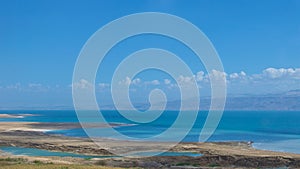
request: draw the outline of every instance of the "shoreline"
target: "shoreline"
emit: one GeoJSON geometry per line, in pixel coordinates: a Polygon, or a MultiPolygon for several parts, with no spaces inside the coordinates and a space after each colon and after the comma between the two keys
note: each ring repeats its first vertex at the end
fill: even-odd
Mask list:
{"type": "MultiPolygon", "coordinates": [[[[44,132],[56,130],[65,130],[72,129],[81,128],[81,124],[80,123],[70,122],[25,122],[22,121],[18,122],[0,122],[0,132],[5,131],[31,131],[44,132]]],[[[116,123],[105,124],[101,123],[88,123],[84,125],[86,126],[84,127],[93,128],[104,128],[110,126],[116,127],[121,126],[129,126],[128,124],[116,123]]]]}
{"type": "Polygon", "coordinates": [[[24,118],[30,116],[36,116],[38,115],[30,114],[0,114],[0,118],[24,118]]]}
{"type": "MultiPolygon", "coordinates": [[[[254,149],[248,142],[231,142],[212,142],[196,143],[192,142],[186,143],[180,143],[169,150],[173,152],[193,152],[201,154],[203,155],[199,157],[176,156],[168,157],[169,156],[163,157],[156,156],[152,157],[130,158],[122,157],[118,158],[94,159],[86,161],[87,160],[70,157],[51,157],[43,156],[37,157],[33,156],[21,157],[27,159],[38,159],[42,158],[46,161],[51,161],[54,163],[63,163],[82,164],[87,163],[92,164],[96,162],[103,161],[109,166],[126,167],[132,167],[127,163],[138,163],[137,167],[148,168],[150,164],[157,167],[162,166],[167,168],[171,166],[176,166],[181,163],[187,165],[192,165],[208,166],[214,164],[224,167],[243,167],[247,168],[256,167],[280,167],[287,166],[296,168],[300,168],[300,154],[297,154],[254,149]]],[[[122,150],[124,152],[132,152],[132,146],[143,146],[144,142],[125,141],[121,141],[104,138],[99,138],[101,145],[96,145],[93,141],[88,138],[70,137],[42,132],[42,130],[55,129],[62,129],[78,127],[81,124],[67,123],[48,123],[26,122],[0,122],[0,146],[24,147],[29,148],[35,148],[44,150],[82,154],[84,155],[111,156],[115,155],[108,151],[110,147],[122,150]]],[[[157,144],[147,143],[153,150],[158,149],[157,144]]],[[[0,158],[9,157],[13,158],[18,157],[13,155],[4,155],[2,154],[0,158]]],[[[168,146],[168,143],[159,143],[161,147],[168,146]]],[[[95,124],[90,126],[91,127],[95,126],[99,127],[99,124],[95,124]]]]}

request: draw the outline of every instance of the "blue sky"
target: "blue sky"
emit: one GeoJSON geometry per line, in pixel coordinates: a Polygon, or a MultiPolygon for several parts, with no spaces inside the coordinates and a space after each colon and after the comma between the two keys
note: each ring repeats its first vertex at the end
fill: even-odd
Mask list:
{"type": "MultiPolygon", "coordinates": [[[[213,43],[223,63],[227,78],[230,82],[229,93],[275,93],[299,88],[300,70],[300,1],[294,0],[261,1],[257,0],[216,1],[142,0],[118,1],[114,0],[94,1],[77,1],[65,0],[45,1],[31,0],[27,1],[15,0],[1,0],[0,5],[0,102],[0,107],[9,107],[27,105],[37,106],[42,105],[71,105],[71,88],[73,68],[80,50],[90,36],[97,30],[114,19],[130,14],[141,12],[163,12],[179,16],[191,22],[202,30],[213,43]]],[[[110,75],[114,67],[122,58],[138,49],[146,47],[159,47],[182,54],[183,59],[187,61],[195,75],[199,72],[204,71],[203,79],[205,79],[205,71],[200,63],[194,62],[190,53],[176,42],[156,36],[130,38],[109,55],[98,76],[99,95],[104,98],[108,93],[110,75]]],[[[169,90],[169,94],[177,93],[170,89],[173,82],[167,83],[168,76],[155,72],[146,72],[138,77],[140,84],[138,92],[141,96],[153,87],[158,87],[169,90]],[[140,87],[144,85],[153,86],[148,88],[140,87]]],[[[199,81],[204,90],[206,85],[199,81]]],[[[189,81],[186,76],[183,81],[189,81]]]]}

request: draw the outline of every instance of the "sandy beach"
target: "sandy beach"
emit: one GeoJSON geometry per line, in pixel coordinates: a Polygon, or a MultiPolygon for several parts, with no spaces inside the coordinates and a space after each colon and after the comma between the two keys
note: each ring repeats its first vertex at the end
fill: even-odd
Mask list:
{"type": "MultiPolygon", "coordinates": [[[[161,168],[168,168],[182,166],[213,166],[211,165],[234,168],[280,167],[300,168],[300,155],[298,154],[268,151],[254,149],[248,142],[220,142],[212,143],[208,142],[206,143],[181,143],[171,149],[172,152],[192,152],[204,154],[203,156],[197,157],[178,156],[168,157],[126,158],[112,158],[84,160],[85,159],[66,157],[22,157],[33,161],[34,159],[43,161],[64,164],[89,164],[102,163],[108,166],[123,167],[161,168]]],[[[80,127],[80,125],[75,123],[46,123],[24,122],[0,122],[0,146],[9,146],[35,148],[54,151],[91,155],[114,155],[107,150],[113,147],[117,149],[122,149],[124,152],[131,151],[131,148],[138,145],[142,147],[146,143],[130,141],[122,141],[106,139],[100,139],[101,146],[95,144],[94,142],[87,138],[67,137],[60,135],[45,134],[44,131],[59,129],[67,129],[80,127]]],[[[13,157],[15,156],[2,152],[1,158],[13,157]]],[[[148,148],[153,145],[153,149],[157,149],[158,144],[148,143],[148,148]]],[[[99,127],[99,124],[91,124],[90,127],[99,127]]],[[[168,143],[160,143],[161,147],[167,146],[168,143]]]]}
{"type": "MultiPolygon", "coordinates": [[[[81,128],[81,125],[78,123],[58,123],[42,122],[44,123],[38,122],[0,122],[0,131],[35,131],[44,132],[54,130],[66,129],[70,129],[81,128]]],[[[89,123],[84,125],[87,127],[90,128],[103,128],[108,126],[108,124],[98,123],[89,123]]],[[[127,126],[127,124],[111,123],[110,126],[127,126]]]]}
{"type": "Polygon", "coordinates": [[[29,116],[34,116],[31,114],[12,114],[14,115],[10,114],[0,114],[0,118],[23,118],[29,116]]]}

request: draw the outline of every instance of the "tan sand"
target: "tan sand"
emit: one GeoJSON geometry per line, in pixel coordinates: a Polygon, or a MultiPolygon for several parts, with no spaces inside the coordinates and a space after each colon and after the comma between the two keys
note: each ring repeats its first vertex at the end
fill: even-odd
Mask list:
{"type": "MultiPolygon", "coordinates": [[[[292,166],[295,168],[300,167],[300,154],[296,154],[280,152],[267,151],[254,149],[247,142],[229,142],[211,143],[180,143],[169,151],[182,152],[195,152],[204,154],[204,156],[195,158],[191,157],[157,157],[134,159],[121,160],[121,162],[115,159],[106,159],[105,161],[110,165],[124,167],[130,162],[127,161],[134,161],[142,167],[149,165],[164,165],[177,165],[177,163],[187,163],[193,165],[197,165],[206,166],[212,163],[224,166],[230,166],[243,167],[248,166],[254,168],[264,166],[268,167],[281,166],[292,166]]],[[[123,141],[99,138],[100,146],[95,144],[94,142],[87,138],[68,137],[57,135],[50,135],[38,131],[45,130],[52,130],[66,128],[80,127],[80,125],[75,123],[44,123],[22,122],[0,122],[0,146],[17,146],[44,149],[46,150],[57,151],[70,152],[91,155],[114,155],[108,151],[113,148],[126,152],[134,151],[136,147],[143,147],[147,144],[149,148],[154,150],[163,148],[168,146],[168,143],[161,143],[157,144],[151,143],[128,141],[123,141]]],[[[77,160],[72,160],[65,158],[61,158],[57,157],[56,159],[45,157],[38,157],[41,158],[45,158],[56,163],[62,160],[62,163],[80,163],[83,161],[77,160]]],[[[91,127],[99,126],[99,124],[91,124],[91,127]]]]}
{"type": "MultiPolygon", "coordinates": [[[[44,132],[54,130],[64,129],[68,129],[81,128],[81,125],[78,123],[55,123],[47,122],[43,123],[39,122],[0,122],[0,132],[3,131],[18,131],[16,130],[23,131],[33,131],[44,132]]],[[[108,124],[96,123],[90,123],[84,126],[92,128],[101,128],[108,127],[108,124]]],[[[125,124],[121,124],[113,123],[109,125],[112,126],[118,126],[127,125],[125,124]]]]}
{"type": "Polygon", "coordinates": [[[24,118],[24,116],[22,115],[16,115],[4,114],[0,114],[0,118],[24,118]]]}

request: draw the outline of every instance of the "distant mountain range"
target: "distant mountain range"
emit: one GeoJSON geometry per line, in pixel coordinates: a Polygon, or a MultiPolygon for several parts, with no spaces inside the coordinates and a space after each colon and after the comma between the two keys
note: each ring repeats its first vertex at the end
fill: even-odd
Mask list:
{"type": "MultiPolygon", "coordinates": [[[[253,95],[227,95],[226,101],[225,110],[260,110],[281,111],[279,110],[286,111],[300,111],[300,90],[292,90],[287,92],[275,94],[253,95]]],[[[28,107],[24,106],[20,107],[0,107],[0,110],[8,109],[23,110],[72,110],[73,106],[64,106],[28,107]]],[[[211,100],[210,97],[202,97],[200,100],[200,104],[199,109],[202,110],[209,110],[211,100]]],[[[178,110],[180,107],[180,100],[176,100],[174,101],[169,101],[166,106],[166,110],[178,110]]],[[[145,110],[149,108],[149,103],[132,103],[135,107],[141,110],[145,110]]],[[[101,106],[101,110],[115,110],[115,106],[112,104],[108,104],[110,105],[101,106]]],[[[192,105],[195,101],[195,99],[188,99],[187,103],[192,105]]],[[[125,110],[130,108],[123,107],[124,111],[125,110]]],[[[153,106],[156,107],[156,105],[153,106]]]]}
{"type": "MultiPolygon", "coordinates": [[[[278,94],[253,95],[239,95],[227,96],[226,100],[225,109],[226,110],[272,110],[276,111],[281,110],[288,110],[292,111],[296,110],[300,110],[300,90],[292,90],[287,92],[278,94]]],[[[200,110],[208,110],[210,105],[210,101],[211,101],[209,97],[205,97],[200,99],[200,110]]],[[[172,107],[179,104],[179,101],[175,101],[168,105],[167,109],[172,109],[172,107]]]]}
{"type": "MultiPolygon", "coordinates": [[[[272,110],[276,111],[283,110],[287,110],[291,111],[300,110],[300,90],[293,90],[283,93],[276,94],[254,95],[229,95],[226,99],[225,110],[272,110]]],[[[200,99],[200,105],[199,109],[202,110],[207,110],[209,109],[211,100],[210,97],[204,97],[200,99]]],[[[172,101],[174,102],[169,102],[167,108],[171,110],[175,107],[177,107],[180,103],[180,101],[172,101]]],[[[190,99],[191,101],[194,99],[190,99]]]]}
{"type": "MultiPolygon", "coordinates": [[[[282,111],[286,110],[291,111],[300,111],[300,90],[292,90],[287,92],[276,94],[253,95],[229,95],[226,99],[225,110],[263,110],[278,111],[282,110],[282,111]]],[[[211,100],[210,97],[202,97],[200,100],[200,104],[199,109],[202,110],[209,110],[211,100]]],[[[176,100],[174,101],[168,101],[166,108],[168,110],[178,110],[180,104],[180,100],[176,100]]],[[[149,108],[149,103],[134,103],[135,107],[141,110],[145,110],[149,108]]],[[[107,106],[103,106],[102,109],[114,109],[114,105],[109,105],[107,106]]],[[[192,105],[195,100],[189,98],[188,103],[192,105]]],[[[125,106],[124,109],[128,109],[125,106]]]]}
{"type": "Polygon", "coordinates": [[[227,97],[226,105],[225,109],[228,110],[300,110],[300,90],[293,90],[285,93],[277,94],[273,94],[257,96],[251,96],[227,97]]]}

